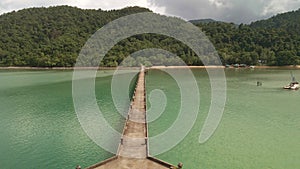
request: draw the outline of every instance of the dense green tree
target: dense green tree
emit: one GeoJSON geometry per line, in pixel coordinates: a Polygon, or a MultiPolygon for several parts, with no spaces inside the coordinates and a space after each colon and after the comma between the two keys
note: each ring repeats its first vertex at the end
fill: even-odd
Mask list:
{"type": "MultiPolygon", "coordinates": [[[[130,7],[119,10],[104,11],[100,9],[96,10],[83,10],[78,8],[66,6],[56,6],[58,7],[40,8],[31,8],[0,15],[0,66],[16,66],[69,67],[73,66],[80,51],[89,37],[104,25],[111,21],[123,16],[141,12],[149,12],[148,9],[137,7],[130,7]]],[[[291,65],[300,64],[300,10],[299,10],[273,16],[269,19],[255,22],[248,25],[244,24],[236,25],[232,23],[217,22],[212,20],[206,20],[202,21],[198,20],[192,22],[203,31],[214,45],[223,63],[227,64],[242,63],[252,65],[291,65]]],[[[182,65],[180,58],[171,57],[166,55],[154,55],[147,58],[143,57],[129,57],[132,53],[149,48],[158,48],[166,50],[178,56],[188,65],[202,65],[202,63],[193,51],[184,44],[172,38],[161,35],[151,34],[143,34],[127,38],[118,43],[109,51],[100,64],[102,66],[117,66],[123,63],[124,66],[139,66],[139,64],[144,64],[148,66],[157,65],[182,65]]],[[[96,65],[97,60],[93,59],[80,61],[87,65],[96,65]]],[[[209,55],[203,57],[208,59],[209,55]]]]}

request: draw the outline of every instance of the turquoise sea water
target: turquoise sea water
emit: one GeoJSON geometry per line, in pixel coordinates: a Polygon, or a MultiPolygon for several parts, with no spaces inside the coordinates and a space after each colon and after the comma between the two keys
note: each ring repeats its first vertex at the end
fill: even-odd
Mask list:
{"type": "MultiPolygon", "coordinates": [[[[198,144],[199,135],[210,105],[210,84],[205,70],[199,69],[193,69],[198,84],[201,96],[201,101],[199,115],[193,128],[184,140],[171,150],[156,157],[177,165],[179,161],[184,163],[184,168],[229,169],[241,168],[250,169],[294,169],[300,167],[300,103],[300,91],[287,91],[280,88],[290,82],[290,70],[257,69],[253,70],[226,70],[227,84],[227,102],[222,120],[218,128],[209,141],[204,144],[198,144]],[[264,85],[260,87],[255,86],[257,81],[261,81],[264,85]]],[[[100,148],[88,138],[80,126],[73,108],[72,91],[72,71],[0,71],[0,168],[23,168],[74,168],[77,164],[86,167],[112,156],[113,155],[100,148]]],[[[180,107],[180,94],[175,81],[163,72],[155,70],[151,70],[146,77],[148,94],[154,89],[160,89],[165,92],[168,101],[167,106],[160,118],[149,124],[149,130],[150,136],[154,136],[166,130],[174,121],[180,107]]],[[[97,100],[105,117],[114,128],[121,131],[125,120],[117,112],[112,100],[110,87],[112,71],[101,71],[97,73],[96,86],[97,100]]],[[[300,70],[293,70],[296,77],[300,81],[300,70]]]]}
{"type": "MultiPolygon", "coordinates": [[[[106,152],[91,141],[85,134],[80,126],[73,108],[72,91],[72,71],[0,71],[0,105],[1,109],[0,114],[0,160],[1,168],[15,168],[59,168],[63,169],[68,168],[74,168],[78,164],[84,167],[91,165],[112,156],[112,154],[106,152]]],[[[106,112],[114,112],[114,108],[109,105],[112,101],[108,93],[109,91],[111,77],[105,75],[111,75],[111,72],[102,72],[97,73],[100,76],[105,76],[98,79],[96,85],[100,90],[95,90],[99,96],[98,101],[106,112]],[[105,100],[104,104],[102,100],[105,100]]],[[[109,121],[114,127],[123,126],[120,116],[116,113],[104,113],[110,119],[109,121]]]]}
{"type": "MultiPolygon", "coordinates": [[[[158,156],[160,158],[175,164],[181,161],[186,168],[227,169],[290,169],[299,168],[300,164],[300,143],[300,91],[285,91],[281,87],[290,81],[290,70],[268,70],[264,69],[260,70],[232,69],[234,70],[226,70],[227,82],[227,101],[222,120],[218,128],[209,141],[203,144],[198,144],[199,135],[210,105],[210,85],[208,82],[208,77],[204,70],[193,70],[201,93],[201,101],[199,114],[194,127],[185,139],[172,150],[158,156]],[[261,81],[263,86],[257,87],[256,81],[261,81]]],[[[171,102],[167,104],[166,113],[158,120],[149,124],[152,136],[160,133],[171,125],[178,110],[180,100],[180,96],[178,91],[178,87],[173,85],[174,80],[160,71],[154,71],[149,73],[147,80],[147,88],[148,92],[159,87],[166,91],[171,102]],[[158,82],[159,79],[164,79],[161,86],[158,82]]],[[[293,71],[296,77],[300,78],[300,70],[293,71]]]]}

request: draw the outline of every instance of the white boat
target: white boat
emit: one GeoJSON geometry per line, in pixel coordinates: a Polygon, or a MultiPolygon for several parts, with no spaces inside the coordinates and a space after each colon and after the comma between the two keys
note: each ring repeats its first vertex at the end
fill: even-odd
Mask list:
{"type": "Polygon", "coordinates": [[[288,85],[283,87],[285,89],[295,90],[299,89],[300,86],[298,82],[292,82],[288,85]]]}
{"type": "Polygon", "coordinates": [[[300,85],[299,84],[295,79],[295,78],[292,73],[291,71],[292,81],[289,85],[282,87],[285,89],[295,90],[299,89],[300,85]]]}

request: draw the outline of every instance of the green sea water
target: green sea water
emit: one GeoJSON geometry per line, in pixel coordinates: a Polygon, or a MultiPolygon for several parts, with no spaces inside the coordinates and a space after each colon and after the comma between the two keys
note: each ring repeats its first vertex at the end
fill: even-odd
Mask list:
{"type": "MultiPolygon", "coordinates": [[[[35,168],[59,168],[63,169],[70,168],[74,168],[79,164],[83,167],[87,167],[114,155],[107,152],[100,148],[87,137],[80,125],[73,107],[72,92],[72,71],[1,71],[0,76],[0,165],[2,169],[35,168]]],[[[97,100],[110,124],[117,129],[121,130],[124,121],[114,108],[110,93],[111,71],[101,71],[97,73],[96,88],[97,100]]]]}
{"type": "MultiPolygon", "coordinates": [[[[196,78],[200,92],[200,111],[194,127],[181,143],[171,150],[158,156],[159,158],[175,164],[179,162],[183,162],[185,168],[202,169],[292,169],[299,168],[300,164],[300,96],[300,92],[283,90],[282,86],[286,85],[290,80],[290,70],[279,70],[263,69],[259,70],[239,69],[234,69],[226,70],[227,86],[227,99],[225,109],[222,120],[218,128],[212,137],[205,143],[201,145],[198,141],[200,132],[210,106],[210,86],[208,76],[205,70],[194,69],[193,72],[196,78]],[[263,86],[257,87],[257,81],[263,82],[263,86]]],[[[154,89],[159,89],[164,90],[169,100],[164,114],[156,121],[149,124],[151,136],[157,135],[170,127],[178,113],[180,105],[180,96],[178,86],[174,85],[176,81],[162,71],[156,71],[152,70],[147,78],[147,91],[149,92],[154,89]]],[[[292,70],[296,77],[300,78],[300,70],[292,70]]]]}
{"type": "MultiPolygon", "coordinates": [[[[280,88],[290,82],[290,70],[269,69],[253,70],[236,69],[226,70],[227,86],[227,100],[222,120],[218,128],[209,141],[203,144],[198,144],[199,135],[210,105],[210,86],[206,71],[201,69],[193,69],[199,87],[201,100],[199,113],[194,126],[185,139],[169,151],[157,156],[157,157],[174,164],[182,161],[185,168],[196,169],[200,168],[211,169],[295,169],[300,167],[300,91],[287,91],[280,88]],[[255,86],[257,81],[261,81],[263,85],[259,87],[255,86]]],[[[0,168],[8,169],[53,168],[74,168],[79,164],[84,168],[114,155],[99,147],[85,134],[78,121],[74,110],[72,96],[72,71],[0,71],[0,168]]],[[[162,71],[150,70],[146,77],[148,94],[155,89],[160,89],[165,92],[167,99],[167,105],[165,110],[159,118],[149,124],[149,130],[150,136],[154,136],[166,130],[175,121],[180,105],[180,94],[176,81],[162,71]]],[[[112,71],[98,71],[95,86],[97,101],[108,122],[117,130],[121,131],[125,120],[117,111],[111,97],[111,87],[112,71]]],[[[300,70],[292,70],[298,80],[300,79],[300,70]]]]}

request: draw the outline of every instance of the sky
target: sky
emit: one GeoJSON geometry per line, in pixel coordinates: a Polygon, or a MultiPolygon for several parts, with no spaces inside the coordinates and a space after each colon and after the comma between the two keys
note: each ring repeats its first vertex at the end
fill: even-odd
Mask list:
{"type": "Polygon", "coordinates": [[[86,9],[98,9],[100,8],[104,10],[123,8],[129,6],[139,6],[148,8],[154,12],[170,16],[176,16],[186,20],[197,19],[204,19],[211,18],[219,21],[232,22],[239,24],[243,23],[247,24],[257,20],[268,18],[276,14],[299,9],[300,7],[300,0],[97,0],[45,0],[0,0],[0,14],[31,7],[44,7],[62,5],[68,5],[86,9]]]}

